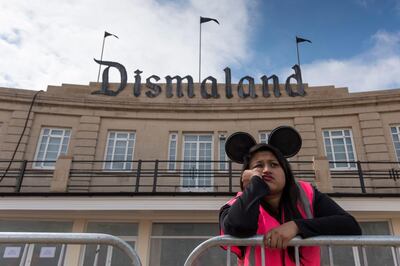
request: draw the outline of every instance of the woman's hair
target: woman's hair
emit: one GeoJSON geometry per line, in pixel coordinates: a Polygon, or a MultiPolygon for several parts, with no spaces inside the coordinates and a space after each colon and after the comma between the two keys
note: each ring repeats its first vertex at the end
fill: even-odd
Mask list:
{"type": "MultiPolygon", "coordinates": [[[[298,202],[300,198],[300,194],[299,189],[297,185],[289,163],[279,150],[267,144],[257,144],[251,148],[247,156],[245,156],[243,165],[242,172],[250,168],[250,163],[251,159],[257,152],[264,151],[269,151],[273,153],[280,165],[283,169],[285,176],[285,185],[282,194],[280,203],[281,203],[285,211],[284,216],[284,222],[290,221],[294,219],[298,219],[302,217],[298,209],[298,202]]],[[[240,180],[240,186],[242,190],[244,189],[242,180],[240,180]]]]}

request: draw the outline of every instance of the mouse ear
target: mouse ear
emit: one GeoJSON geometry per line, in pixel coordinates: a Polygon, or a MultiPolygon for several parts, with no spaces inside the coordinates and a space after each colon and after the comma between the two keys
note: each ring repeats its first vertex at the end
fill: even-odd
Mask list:
{"type": "Polygon", "coordinates": [[[247,155],[251,147],[253,147],[256,143],[256,142],[253,137],[249,134],[244,132],[236,132],[229,136],[225,144],[225,150],[228,157],[233,161],[240,164],[243,164],[245,155],[247,155]]]}
{"type": "Polygon", "coordinates": [[[298,153],[301,148],[302,144],[302,139],[299,133],[293,128],[289,126],[281,126],[274,129],[270,134],[268,138],[268,144],[276,148],[281,151],[285,158],[289,158],[294,156],[298,153]]]}

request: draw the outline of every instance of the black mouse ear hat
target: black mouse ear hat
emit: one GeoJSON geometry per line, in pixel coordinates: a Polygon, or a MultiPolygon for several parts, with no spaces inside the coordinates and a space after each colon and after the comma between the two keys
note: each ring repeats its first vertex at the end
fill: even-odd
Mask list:
{"type": "MultiPolygon", "coordinates": [[[[281,152],[285,158],[290,158],[297,154],[301,148],[302,144],[302,140],[300,134],[293,128],[289,126],[281,126],[274,129],[269,135],[268,140],[268,144],[257,144],[261,147],[266,147],[271,146],[281,152]]],[[[236,132],[229,136],[226,142],[225,146],[225,150],[228,157],[233,161],[240,164],[243,164],[245,156],[249,154],[250,149],[258,143],[255,140],[250,134],[243,132],[236,132]]]]}

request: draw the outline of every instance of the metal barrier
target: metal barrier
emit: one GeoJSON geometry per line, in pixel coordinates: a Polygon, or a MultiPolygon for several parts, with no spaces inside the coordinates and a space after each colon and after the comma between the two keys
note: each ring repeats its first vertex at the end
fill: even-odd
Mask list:
{"type": "Polygon", "coordinates": [[[141,266],[141,262],[135,250],[129,245],[124,241],[117,237],[110,235],[106,234],[92,233],[42,233],[20,232],[0,232],[0,243],[3,244],[71,244],[101,244],[108,245],[116,247],[126,254],[130,258],[132,266],[141,266]]]}
{"type": "MultiPolygon", "coordinates": [[[[321,236],[304,239],[297,237],[293,239],[288,244],[295,247],[295,260],[296,266],[300,266],[299,246],[328,246],[329,258],[329,265],[333,265],[332,246],[353,246],[351,247],[361,246],[364,259],[366,255],[365,247],[377,246],[382,247],[392,247],[394,254],[394,265],[400,265],[400,254],[398,248],[400,245],[400,236],[375,236],[372,235],[368,236],[321,236]]],[[[184,265],[185,266],[190,266],[195,265],[196,260],[207,250],[214,247],[227,246],[227,265],[231,266],[231,246],[263,246],[263,234],[248,238],[238,238],[226,235],[224,236],[216,236],[205,241],[195,248],[188,257],[184,265]]],[[[265,250],[263,247],[261,250],[262,265],[265,266],[265,250]]],[[[360,256],[356,256],[357,261],[355,265],[361,265],[360,256]]]]}

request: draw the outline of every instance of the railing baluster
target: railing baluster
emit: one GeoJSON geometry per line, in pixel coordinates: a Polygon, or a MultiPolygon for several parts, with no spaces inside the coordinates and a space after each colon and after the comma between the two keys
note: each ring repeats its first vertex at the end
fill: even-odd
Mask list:
{"type": "Polygon", "coordinates": [[[27,256],[28,248],[29,248],[29,244],[25,244],[24,247],[21,258],[21,262],[20,265],[25,265],[26,260],[27,256]]]}
{"type": "MultiPolygon", "coordinates": [[[[175,171],[166,170],[161,163],[173,161],[154,160],[117,161],[86,161],[73,161],[73,167],[70,173],[70,178],[75,181],[80,179],[91,180],[107,180],[107,184],[93,182],[90,186],[104,189],[100,192],[112,192],[107,188],[116,187],[120,187],[133,193],[137,193],[144,192],[142,187],[146,187],[156,193],[160,191],[159,186],[168,187],[174,192],[182,192],[181,187],[194,192],[227,193],[232,193],[238,188],[234,178],[239,175],[240,170],[234,168],[233,161],[225,161],[228,167],[225,168],[225,172],[219,172],[215,169],[204,169],[203,166],[209,162],[223,162],[221,161],[187,161],[189,160],[175,161],[183,164],[186,168],[180,169],[178,166],[175,171]],[[137,163],[137,170],[119,172],[118,169],[98,168],[97,163],[114,162],[137,163]],[[181,184],[173,186],[172,184],[162,184],[158,185],[158,176],[165,176],[179,175],[185,180],[181,184]],[[125,177],[131,177],[131,183],[125,183],[121,184],[114,180],[125,177]],[[145,185],[141,175],[145,178],[155,176],[152,183],[150,179],[150,186],[145,185]],[[81,169],[78,165],[82,163],[86,164],[93,163],[92,169],[81,169]],[[199,169],[189,167],[195,163],[201,164],[199,169]],[[214,184],[209,182],[210,178],[214,178],[214,184]],[[154,172],[151,168],[155,163],[154,172]],[[134,176],[137,180],[132,180],[134,176]]],[[[354,185],[347,185],[344,180],[359,178],[360,191],[354,193],[370,194],[379,193],[381,189],[391,189],[388,193],[396,194],[400,188],[399,183],[400,170],[389,166],[383,169],[366,170],[364,164],[368,162],[358,161],[350,161],[351,165],[356,165],[357,169],[332,171],[332,177],[337,179],[335,192],[344,192],[339,189],[349,189],[353,192],[354,185]],[[387,183],[372,185],[368,184],[369,178],[375,178],[381,180],[388,180],[396,182],[393,186],[388,187],[387,183]]],[[[26,178],[33,178],[37,176],[50,179],[52,175],[52,170],[38,169],[30,170],[33,161],[18,161],[17,166],[11,173],[7,175],[7,179],[13,178],[12,184],[1,184],[5,187],[9,187],[15,193],[20,193],[26,178]]],[[[302,170],[296,170],[296,176],[309,178],[313,172],[302,170]]],[[[73,189],[82,190],[84,185],[73,182],[68,186],[69,190],[73,189]]],[[[381,165],[395,164],[398,165],[400,162],[372,162],[381,165]]],[[[24,186],[24,192],[31,192],[31,188],[24,186]]],[[[30,187],[45,187],[46,185],[35,184],[30,187]]],[[[0,163],[8,162],[10,161],[0,161],[0,163]]],[[[342,163],[345,161],[338,161],[337,162],[342,163]]],[[[300,163],[291,161],[291,163],[300,163]]]]}
{"type": "Polygon", "coordinates": [[[65,256],[65,244],[62,244],[60,252],[59,260],[58,261],[57,266],[61,266],[63,265],[63,261],[65,256]]]}
{"type": "Polygon", "coordinates": [[[229,192],[232,192],[233,191],[232,186],[232,177],[233,179],[232,170],[232,161],[229,160],[228,166],[229,174],[229,192]]]}
{"type": "Polygon", "coordinates": [[[261,260],[262,266],[265,266],[265,249],[262,245],[260,249],[261,249],[261,260]]]}
{"type": "Polygon", "coordinates": [[[333,258],[332,246],[330,244],[328,247],[329,261],[329,265],[332,266],[334,265],[333,258]]]}
{"type": "MultiPolygon", "coordinates": [[[[361,249],[362,249],[363,261],[364,266],[368,266],[368,261],[366,253],[365,246],[362,246],[361,249]]],[[[358,264],[361,265],[361,263],[358,264]]]]}
{"type": "Polygon", "coordinates": [[[391,248],[391,249],[393,260],[393,262],[395,266],[399,266],[399,258],[397,252],[397,248],[393,246],[389,248],[391,248]]]}
{"type": "Polygon", "coordinates": [[[228,246],[227,255],[227,266],[231,266],[231,245],[228,246]]]}
{"type": "Polygon", "coordinates": [[[20,171],[16,181],[15,192],[20,192],[24,176],[27,164],[27,162],[29,161],[25,160],[21,162],[21,164],[20,171]]]}
{"type": "Polygon", "coordinates": [[[363,173],[361,165],[361,162],[359,161],[357,161],[357,168],[360,181],[360,182],[362,193],[366,193],[366,189],[365,186],[363,173]]]}
{"type": "Polygon", "coordinates": [[[136,176],[136,183],[135,192],[139,192],[140,180],[141,172],[142,160],[139,160],[138,162],[136,176]]]}
{"type": "Polygon", "coordinates": [[[156,192],[157,181],[158,175],[158,168],[159,160],[156,160],[155,163],[154,173],[153,186],[153,192],[156,192]]]}
{"type": "Polygon", "coordinates": [[[299,250],[299,246],[295,246],[295,260],[296,266],[300,266],[300,261],[299,250]]]}
{"type": "Polygon", "coordinates": [[[354,265],[357,266],[361,266],[360,252],[360,248],[356,246],[353,246],[352,249],[353,255],[354,265]]]}

